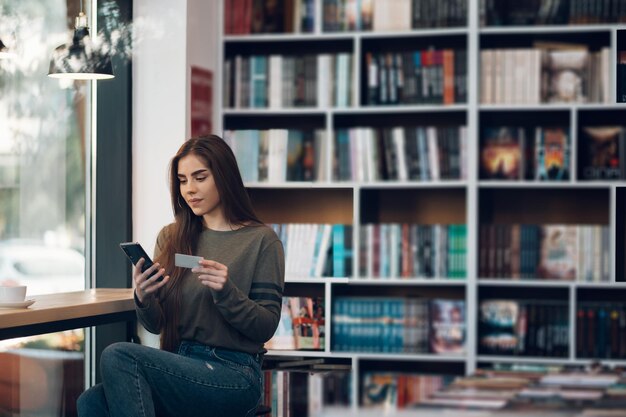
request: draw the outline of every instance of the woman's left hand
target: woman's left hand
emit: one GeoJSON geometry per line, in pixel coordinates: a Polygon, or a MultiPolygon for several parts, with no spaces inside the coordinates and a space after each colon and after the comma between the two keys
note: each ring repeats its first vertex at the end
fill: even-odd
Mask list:
{"type": "Polygon", "coordinates": [[[201,267],[192,268],[192,272],[196,273],[198,278],[202,284],[217,291],[221,291],[228,280],[228,267],[218,262],[211,260],[201,260],[200,263],[201,267]]]}

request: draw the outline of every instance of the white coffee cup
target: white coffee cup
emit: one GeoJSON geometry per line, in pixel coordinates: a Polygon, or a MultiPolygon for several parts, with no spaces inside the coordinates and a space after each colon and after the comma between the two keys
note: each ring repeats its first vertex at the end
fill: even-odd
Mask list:
{"type": "Polygon", "coordinates": [[[25,300],[27,287],[25,286],[0,286],[0,303],[4,303],[21,302],[25,300]]]}

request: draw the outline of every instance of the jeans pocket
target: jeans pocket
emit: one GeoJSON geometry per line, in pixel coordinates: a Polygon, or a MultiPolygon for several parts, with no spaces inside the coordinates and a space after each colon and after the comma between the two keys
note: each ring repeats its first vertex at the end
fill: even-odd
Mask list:
{"type": "Polygon", "coordinates": [[[241,367],[250,367],[252,359],[248,354],[242,352],[238,352],[230,350],[215,348],[214,353],[215,357],[222,361],[231,363],[236,366],[241,367]]]}
{"type": "Polygon", "coordinates": [[[250,355],[246,353],[216,348],[213,352],[215,358],[226,366],[244,375],[252,386],[259,386],[258,379],[252,365],[253,360],[250,355]]]}

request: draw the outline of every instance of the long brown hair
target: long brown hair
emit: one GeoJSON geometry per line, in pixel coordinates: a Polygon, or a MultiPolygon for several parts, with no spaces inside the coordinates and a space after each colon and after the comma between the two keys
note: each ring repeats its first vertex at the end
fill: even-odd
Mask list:
{"type": "Polygon", "coordinates": [[[159,292],[159,298],[163,307],[163,323],[161,335],[161,349],[174,352],[180,342],[177,328],[179,317],[181,285],[185,270],[174,266],[174,253],[195,254],[199,237],[203,229],[202,217],[195,215],[180,192],[180,181],[178,177],[178,166],[181,159],[189,155],[194,155],[201,159],[212,173],[226,219],[231,225],[240,226],[247,224],[262,224],[254,210],[240,174],[235,157],[231,149],[223,139],[215,135],[210,135],[189,139],[183,144],[171,161],[169,170],[171,201],[175,222],[167,231],[165,241],[156,260],[170,276],[170,281],[159,292]]]}

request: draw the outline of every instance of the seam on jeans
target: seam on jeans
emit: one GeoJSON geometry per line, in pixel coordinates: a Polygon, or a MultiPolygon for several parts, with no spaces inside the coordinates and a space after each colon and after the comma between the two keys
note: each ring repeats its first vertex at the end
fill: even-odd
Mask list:
{"type": "Polygon", "coordinates": [[[146,415],[143,398],[141,391],[141,387],[140,386],[138,372],[139,374],[138,366],[138,362],[136,358],[132,355],[135,363],[135,383],[141,408],[142,414],[145,417],[146,415]]]}
{"type": "MultiPolygon", "coordinates": [[[[253,384],[249,382],[247,386],[233,385],[220,385],[208,383],[195,379],[190,378],[180,374],[175,373],[167,369],[162,368],[148,363],[144,363],[144,366],[154,369],[175,377],[200,385],[209,387],[229,389],[240,390],[248,390],[253,384]]],[[[234,372],[237,371],[231,368],[229,368],[234,372]]],[[[238,371],[237,373],[241,375],[238,371]]]]}
{"type": "Polygon", "coordinates": [[[246,414],[246,417],[252,416],[255,414],[253,414],[259,406],[261,404],[262,396],[263,398],[263,393],[261,392],[257,401],[257,402],[254,407],[248,410],[246,414]]]}

